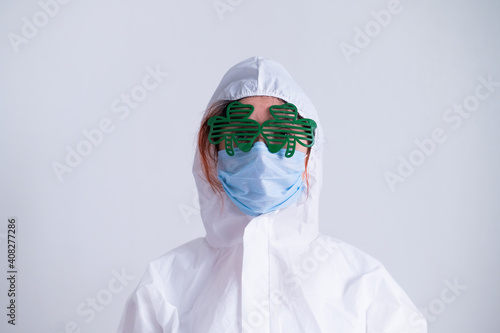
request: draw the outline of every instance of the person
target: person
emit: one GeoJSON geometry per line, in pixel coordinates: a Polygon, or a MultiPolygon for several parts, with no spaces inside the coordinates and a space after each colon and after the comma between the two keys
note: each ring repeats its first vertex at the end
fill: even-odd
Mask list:
{"type": "Polygon", "coordinates": [[[285,69],[277,62],[261,57],[253,57],[242,61],[227,71],[209,102],[201,123],[193,167],[206,236],[184,244],[151,262],[137,288],[128,300],[118,329],[118,333],[221,333],[225,332],[318,333],[421,333],[427,331],[426,321],[402,289],[392,278],[381,263],[351,245],[318,232],[318,203],[322,179],[323,130],[314,106],[285,69]]]}

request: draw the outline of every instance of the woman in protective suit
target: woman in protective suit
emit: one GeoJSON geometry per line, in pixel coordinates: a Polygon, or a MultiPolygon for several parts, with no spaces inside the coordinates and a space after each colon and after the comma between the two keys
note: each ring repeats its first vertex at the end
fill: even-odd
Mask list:
{"type": "Polygon", "coordinates": [[[128,300],[118,333],[236,333],[241,332],[298,333],[426,333],[426,321],[405,293],[379,262],[356,248],[333,238],[318,234],[318,203],[321,184],[323,136],[321,124],[314,106],[281,65],[263,57],[252,57],[235,65],[225,74],[210,101],[201,124],[193,169],[199,195],[201,214],[207,236],[188,242],[151,262],[136,290],[128,300]]]}

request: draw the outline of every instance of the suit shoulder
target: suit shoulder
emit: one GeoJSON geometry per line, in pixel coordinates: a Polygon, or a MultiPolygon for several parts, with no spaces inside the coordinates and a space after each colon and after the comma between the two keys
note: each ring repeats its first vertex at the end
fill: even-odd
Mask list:
{"type": "Polygon", "coordinates": [[[353,245],[339,239],[326,235],[319,235],[316,241],[326,249],[332,253],[335,253],[337,258],[341,257],[345,262],[349,264],[354,271],[363,272],[384,268],[380,261],[379,261],[364,251],[353,245]]]}
{"type": "Polygon", "coordinates": [[[184,266],[189,263],[193,263],[206,258],[213,250],[208,244],[204,236],[190,241],[170,250],[162,255],[151,261],[148,268],[157,271],[161,271],[172,268],[172,266],[184,266]]]}

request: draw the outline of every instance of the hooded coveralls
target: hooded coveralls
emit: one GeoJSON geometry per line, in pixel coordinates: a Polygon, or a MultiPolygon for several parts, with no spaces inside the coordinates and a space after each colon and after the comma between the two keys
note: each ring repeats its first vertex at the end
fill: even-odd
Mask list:
{"type": "Polygon", "coordinates": [[[422,333],[427,331],[425,320],[405,293],[378,261],[354,247],[338,240],[318,233],[318,204],[322,173],[322,154],[323,141],[321,124],[314,106],[281,65],[265,58],[252,57],[237,64],[225,74],[208,105],[223,100],[236,100],[251,96],[273,96],[296,105],[301,116],[315,120],[318,125],[315,144],[311,148],[309,163],[309,191],[303,191],[301,198],[289,207],[254,217],[245,215],[224,195],[223,202],[203,179],[198,151],[195,156],[193,170],[199,195],[201,215],[206,231],[206,236],[187,243],[151,262],[136,290],[128,299],[118,333],[237,333],[242,332],[299,333],[422,333]]]}

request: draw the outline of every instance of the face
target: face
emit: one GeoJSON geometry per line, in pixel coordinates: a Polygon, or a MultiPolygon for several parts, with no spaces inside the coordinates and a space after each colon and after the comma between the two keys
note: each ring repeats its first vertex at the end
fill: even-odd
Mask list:
{"type": "MultiPolygon", "coordinates": [[[[272,120],[273,118],[269,110],[270,107],[274,105],[283,105],[284,103],[279,99],[274,97],[266,96],[254,96],[241,99],[239,102],[243,104],[249,104],[253,106],[254,110],[248,118],[257,121],[260,125],[268,120],[272,120]]],[[[309,149],[299,144],[297,144],[295,149],[306,154],[309,149]]],[[[265,142],[264,138],[260,134],[256,141],[265,142]]],[[[219,150],[223,150],[225,149],[223,141],[219,145],[219,150]]]]}

